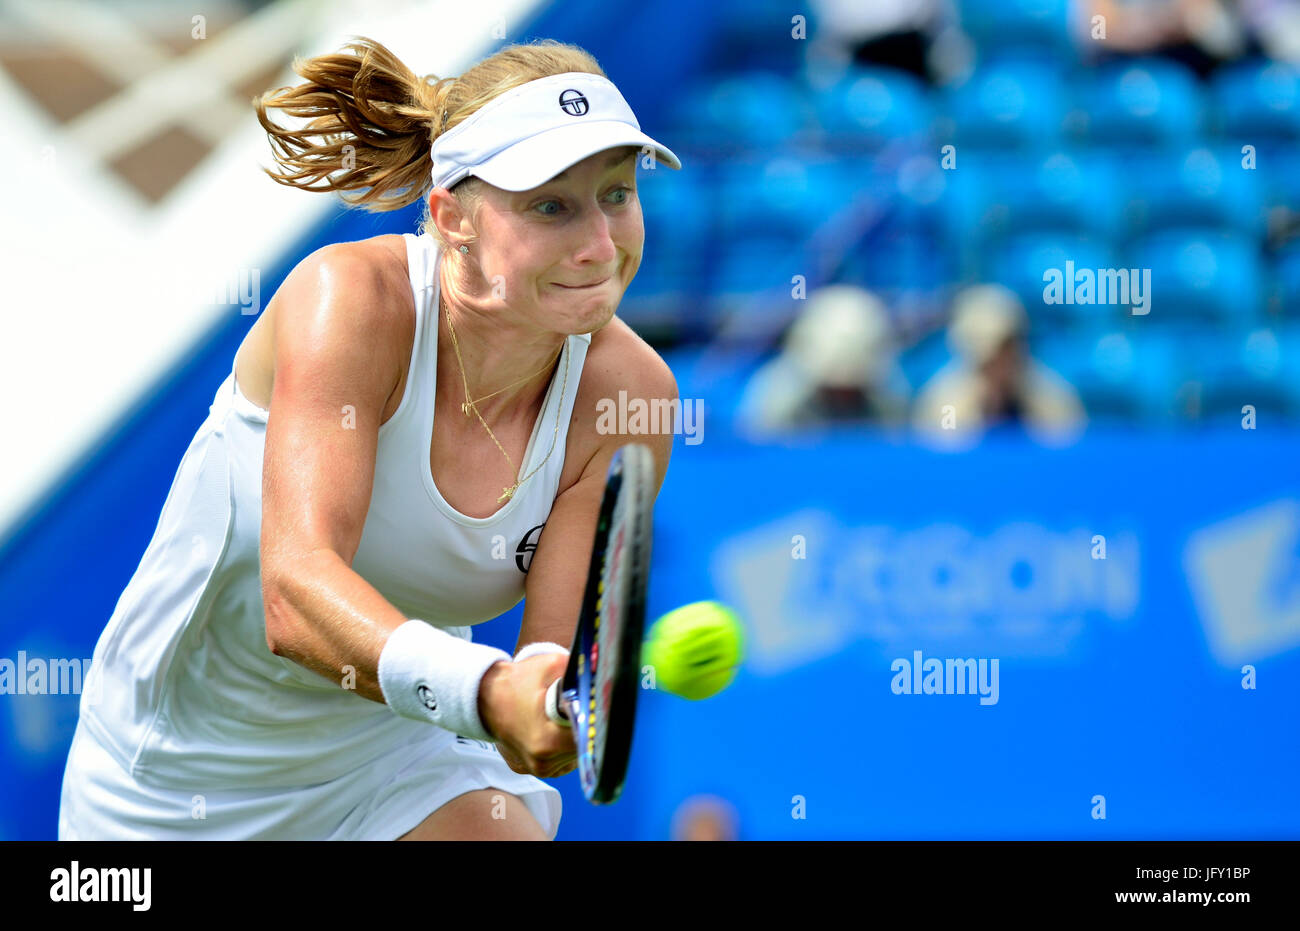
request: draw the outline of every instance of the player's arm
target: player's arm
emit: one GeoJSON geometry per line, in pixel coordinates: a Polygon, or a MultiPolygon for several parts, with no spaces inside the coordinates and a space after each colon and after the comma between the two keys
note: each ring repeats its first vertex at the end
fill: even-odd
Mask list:
{"type": "Polygon", "coordinates": [[[372,491],[380,418],[401,376],[402,350],[414,338],[410,299],[397,292],[373,251],[364,253],[360,244],[343,244],[319,250],[296,267],[276,294],[275,371],[265,441],[260,551],[267,643],[272,651],[337,682],[352,668],[358,695],[383,703],[377,672],[379,657],[388,634],[409,620],[350,567],[361,538],[372,491]]]}
{"type": "MultiPolygon", "coordinates": [[[[656,462],[656,497],[665,478],[672,449],[673,433],[664,433],[604,436],[583,470],[580,478],[556,499],[537,544],[525,583],[525,608],[516,650],[532,642],[553,642],[568,647],[572,641],[581,608],[594,536],[607,472],[615,450],[632,441],[650,446],[656,462]]],[[[672,400],[679,397],[675,377],[657,353],[628,330],[627,351],[618,353],[626,358],[605,363],[606,370],[592,373],[596,384],[610,386],[608,396],[615,399],[620,389],[628,391],[628,398],[672,400]]],[[[594,430],[595,411],[580,412],[578,423],[591,424],[594,430]]]]}
{"type": "Polygon", "coordinates": [[[397,385],[415,330],[405,273],[383,273],[383,255],[358,253],[358,243],[324,249],[295,270],[277,295],[275,370],[264,457],[261,561],[267,644],[275,652],[336,682],[352,670],[357,694],[377,702],[386,702],[379,671],[381,656],[390,657],[394,631],[406,634],[396,659],[404,684],[432,683],[440,694],[429,714],[403,687],[404,715],[431,721],[454,706],[463,722],[470,707],[518,771],[546,777],[571,770],[575,747],[568,733],[537,728],[533,715],[516,710],[542,700],[547,686],[563,672],[562,656],[539,657],[517,664],[493,660],[496,703],[490,717],[483,703],[483,678],[471,668],[498,652],[439,632],[421,623],[415,625],[351,568],[363,531],[372,491],[380,418],[397,385]]]}

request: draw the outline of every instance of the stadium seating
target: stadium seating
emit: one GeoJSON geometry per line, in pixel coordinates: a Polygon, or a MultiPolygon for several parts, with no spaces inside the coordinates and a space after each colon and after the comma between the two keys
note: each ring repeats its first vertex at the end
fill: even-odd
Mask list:
{"type": "Polygon", "coordinates": [[[814,108],[827,148],[849,152],[873,152],[890,145],[918,143],[930,129],[933,118],[931,102],[926,88],[920,80],[909,74],[886,68],[853,67],[835,83],[814,96],[814,108]]]}
{"type": "Polygon", "coordinates": [[[1273,307],[1277,315],[1294,319],[1300,319],[1300,239],[1292,242],[1281,251],[1274,260],[1275,280],[1273,299],[1273,307]]]}
{"type": "Polygon", "coordinates": [[[1204,106],[1200,87],[1194,74],[1184,66],[1169,60],[1145,58],[1126,62],[1109,63],[1081,76],[1079,99],[1087,115],[1083,122],[1088,140],[1096,144],[1126,148],[1142,145],[1190,146],[1203,127],[1204,106]]]}
{"type": "MultiPolygon", "coordinates": [[[[1036,325],[1066,325],[1086,328],[1108,325],[1128,309],[1111,304],[1079,303],[1074,301],[1075,292],[1061,295],[1062,303],[1048,303],[1044,294],[1049,282],[1044,277],[1051,270],[1059,271],[1064,287],[1070,286],[1066,272],[1115,268],[1115,255],[1104,241],[1069,232],[1042,232],[1012,236],[991,251],[980,279],[1000,282],[1016,292],[1036,325]]],[[[1095,292],[1088,300],[1097,300],[1095,292]]]]}
{"type": "Polygon", "coordinates": [[[681,140],[683,147],[724,155],[740,152],[762,152],[811,136],[815,130],[816,120],[811,104],[804,95],[801,84],[792,77],[765,70],[757,70],[706,79],[689,88],[683,96],[693,105],[675,110],[677,117],[671,128],[673,140],[681,140]]]}
{"type": "Polygon", "coordinates": [[[946,95],[946,111],[952,126],[952,139],[959,146],[969,145],[1001,149],[1038,147],[1051,144],[1060,137],[1068,108],[1064,84],[1058,66],[1028,59],[1012,58],[995,62],[978,69],[965,81],[946,95]]]}
{"type": "Polygon", "coordinates": [[[1184,323],[1200,321],[1207,323],[1240,324],[1257,320],[1262,316],[1264,295],[1261,264],[1257,243],[1250,238],[1213,228],[1165,230],[1155,233],[1135,244],[1130,265],[1152,269],[1153,281],[1152,309],[1149,315],[1152,323],[1184,323]]]}
{"type": "Polygon", "coordinates": [[[1245,405],[1253,407],[1258,415],[1294,416],[1300,409],[1300,345],[1295,328],[1247,327],[1221,332],[1200,331],[1184,341],[1183,371],[1195,374],[1201,386],[1201,415],[1207,417],[1241,418],[1245,405]]]}
{"type": "Polygon", "coordinates": [[[958,241],[975,242],[1044,229],[1069,229],[1104,239],[1119,235],[1123,224],[1122,202],[1116,194],[1120,187],[1121,173],[1111,160],[1092,152],[1066,149],[1060,150],[997,153],[977,151],[959,154],[958,169],[952,172],[947,201],[951,235],[958,241]]]}
{"type": "MultiPolygon", "coordinates": [[[[1033,338],[1101,415],[1159,422],[1230,413],[1239,394],[1254,392],[1263,408],[1295,415],[1300,381],[1287,357],[1296,355],[1300,294],[1300,68],[1263,59],[1226,66],[1204,82],[1174,60],[1142,55],[1086,65],[1069,45],[1069,0],[961,1],[957,11],[976,52],[970,74],[956,85],[936,88],[895,69],[848,63],[836,80],[812,80],[806,64],[755,69],[750,61],[697,81],[699,106],[682,120],[682,149],[693,158],[691,178],[643,185],[648,250],[662,257],[658,269],[638,282],[628,296],[689,294],[679,281],[698,282],[709,296],[691,315],[696,326],[769,330],[799,311],[789,294],[791,276],[803,273],[810,288],[834,279],[872,288],[893,307],[943,307],[950,294],[972,281],[1000,281],[1019,294],[1031,318],[1033,338]],[[1044,301],[1044,271],[1150,270],[1151,313],[1141,317],[1119,303],[1044,301]],[[1283,360],[1265,372],[1272,346],[1283,360]]],[[[907,351],[902,359],[912,381],[920,385],[948,357],[940,329],[907,351]]],[[[752,24],[774,19],[773,5],[764,3],[752,24]]]]}
{"type": "Polygon", "coordinates": [[[1297,142],[1300,138],[1300,69],[1293,64],[1255,60],[1228,67],[1214,77],[1211,87],[1216,129],[1224,137],[1258,145],[1264,141],[1297,142]]]}
{"type": "Polygon", "coordinates": [[[990,49],[1009,48],[1037,48],[1060,55],[1069,52],[1068,19],[1070,12],[1070,0],[1000,0],[994,3],[983,0],[963,0],[957,5],[962,26],[980,48],[990,49]]]}
{"type": "Polygon", "coordinates": [[[1127,181],[1124,191],[1128,205],[1129,233],[1134,235],[1169,227],[1198,225],[1215,226],[1249,236],[1260,236],[1264,232],[1266,219],[1256,171],[1242,169],[1240,153],[1230,150],[1200,146],[1190,150],[1158,148],[1125,155],[1122,160],[1122,172],[1127,181]]]}
{"type": "Polygon", "coordinates": [[[1172,421],[1178,414],[1179,369],[1177,355],[1177,339],[1173,334],[1141,329],[1117,330],[1100,333],[1086,340],[1060,333],[1034,342],[1035,353],[1042,362],[1072,383],[1078,392],[1090,419],[1096,421],[1141,422],[1157,423],[1172,421]]]}

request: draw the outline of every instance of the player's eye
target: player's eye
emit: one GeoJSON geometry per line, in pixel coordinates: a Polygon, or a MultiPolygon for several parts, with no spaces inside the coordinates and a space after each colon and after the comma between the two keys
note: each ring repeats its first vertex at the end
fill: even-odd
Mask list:
{"type": "MultiPolygon", "coordinates": [[[[564,210],[561,200],[548,200],[537,203],[533,209],[544,216],[556,216],[564,210]]],[[[628,186],[621,186],[611,191],[608,196],[616,199],[612,202],[617,206],[624,206],[630,203],[636,190],[628,186]]]]}

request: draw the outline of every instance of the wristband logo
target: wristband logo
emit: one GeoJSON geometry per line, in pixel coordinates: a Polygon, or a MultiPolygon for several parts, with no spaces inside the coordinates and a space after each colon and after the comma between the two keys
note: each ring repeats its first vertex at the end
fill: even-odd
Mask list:
{"type": "Polygon", "coordinates": [[[416,688],[417,696],[423,705],[431,712],[437,712],[437,704],[436,699],[430,688],[426,684],[421,684],[416,688]]]}

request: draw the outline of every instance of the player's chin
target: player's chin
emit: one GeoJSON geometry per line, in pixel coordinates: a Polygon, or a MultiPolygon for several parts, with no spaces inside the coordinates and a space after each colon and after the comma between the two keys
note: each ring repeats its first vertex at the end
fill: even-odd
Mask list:
{"type": "Polygon", "coordinates": [[[541,778],[552,779],[562,778],[577,769],[576,760],[562,765],[549,768],[541,778]]]}
{"type": "Polygon", "coordinates": [[[611,293],[606,299],[587,301],[577,306],[569,305],[565,306],[563,316],[566,321],[564,328],[566,332],[572,335],[592,334],[607,325],[613,318],[621,298],[621,293],[611,293]]]}

